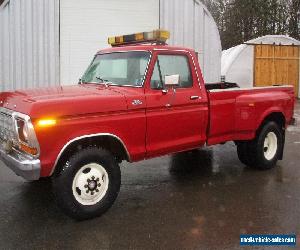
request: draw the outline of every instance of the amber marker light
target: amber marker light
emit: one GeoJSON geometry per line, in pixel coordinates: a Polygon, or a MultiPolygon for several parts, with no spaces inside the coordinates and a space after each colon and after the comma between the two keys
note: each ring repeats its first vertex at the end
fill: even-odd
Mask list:
{"type": "Polygon", "coordinates": [[[35,148],[33,148],[21,143],[20,145],[20,149],[23,150],[23,151],[28,153],[32,155],[36,155],[38,154],[38,150],[35,148]]]}
{"type": "Polygon", "coordinates": [[[56,125],[57,121],[54,119],[42,119],[37,121],[37,126],[40,127],[48,127],[56,125]]]}

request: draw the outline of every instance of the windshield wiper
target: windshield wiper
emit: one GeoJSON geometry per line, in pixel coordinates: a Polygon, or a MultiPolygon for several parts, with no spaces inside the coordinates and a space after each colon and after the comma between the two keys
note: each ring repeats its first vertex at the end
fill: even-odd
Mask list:
{"type": "Polygon", "coordinates": [[[113,83],[108,80],[104,79],[100,76],[97,76],[96,79],[100,81],[102,82],[100,83],[109,83],[107,84],[111,83],[113,83]]]}
{"type": "Polygon", "coordinates": [[[106,87],[110,85],[110,84],[114,84],[114,83],[108,80],[102,78],[102,77],[99,76],[95,78],[100,81],[102,81],[98,83],[103,84],[105,84],[106,87]]]}
{"type": "Polygon", "coordinates": [[[102,78],[101,77],[97,77],[95,78],[101,82],[88,82],[84,80],[80,79],[79,80],[79,84],[86,84],[90,83],[99,84],[103,84],[107,86],[109,86],[109,85],[114,83],[110,81],[102,78]]]}
{"type": "Polygon", "coordinates": [[[99,76],[97,76],[96,79],[104,83],[105,82],[107,82],[99,76]]]}

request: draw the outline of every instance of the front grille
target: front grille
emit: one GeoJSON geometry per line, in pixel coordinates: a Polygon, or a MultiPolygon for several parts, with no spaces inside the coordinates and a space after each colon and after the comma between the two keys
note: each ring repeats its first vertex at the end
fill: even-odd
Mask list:
{"type": "Polygon", "coordinates": [[[0,108],[0,140],[5,141],[9,141],[7,140],[14,141],[16,136],[14,130],[14,125],[12,115],[12,111],[4,108],[0,108]]]}

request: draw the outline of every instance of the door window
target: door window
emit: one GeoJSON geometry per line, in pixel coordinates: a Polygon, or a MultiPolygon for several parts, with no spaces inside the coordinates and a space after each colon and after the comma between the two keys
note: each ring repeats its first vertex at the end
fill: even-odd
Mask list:
{"type": "Polygon", "coordinates": [[[164,84],[165,76],[170,75],[179,75],[179,86],[176,88],[188,88],[193,86],[191,71],[189,65],[189,61],[186,55],[158,55],[151,80],[151,88],[154,89],[160,89],[164,88],[164,84]]]}

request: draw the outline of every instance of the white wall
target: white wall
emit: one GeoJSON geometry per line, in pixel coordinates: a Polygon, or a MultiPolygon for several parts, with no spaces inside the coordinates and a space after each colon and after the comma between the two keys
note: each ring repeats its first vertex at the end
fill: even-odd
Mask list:
{"type": "Polygon", "coordinates": [[[0,9],[0,91],[30,88],[44,86],[51,86],[59,84],[59,7],[58,0],[10,0],[6,6],[0,9]]]}
{"type": "Polygon", "coordinates": [[[199,1],[189,0],[75,0],[10,0],[9,4],[0,10],[0,91],[58,85],[59,83],[66,84],[73,84],[77,82],[98,50],[108,47],[107,40],[108,36],[125,34],[156,29],[160,27],[170,29],[171,33],[170,45],[180,45],[194,48],[199,53],[199,57],[206,81],[211,82],[220,80],[220,54],[221,46],[218,32],[215,24],[208,11],[199,1]]]}
{"type": "Polygon", "coordinates": [[[221,69],[221,58],[222,48],[218,29],[214,20],[204,5],[198,1],[192,0],[160,0],[160,9],[161,27],[171,31],[171,37],[168,44],[193,48],[199,55],[199,60],[205,82],[216,82],[220,81],[221,69]]]}
{"type": "Polygon", "coordinates": [[[159,0],[128,0],[124,1],[116,0],[61,0],[60,12],[61,20],[61,46],[60,50],[61,70],[61,84],[72,84],[77,83],[91,61],[96,52],[101,49],[108,47],[107,40],[108,36],[127,34],[156,29],[159,27],[159,0]]]}

